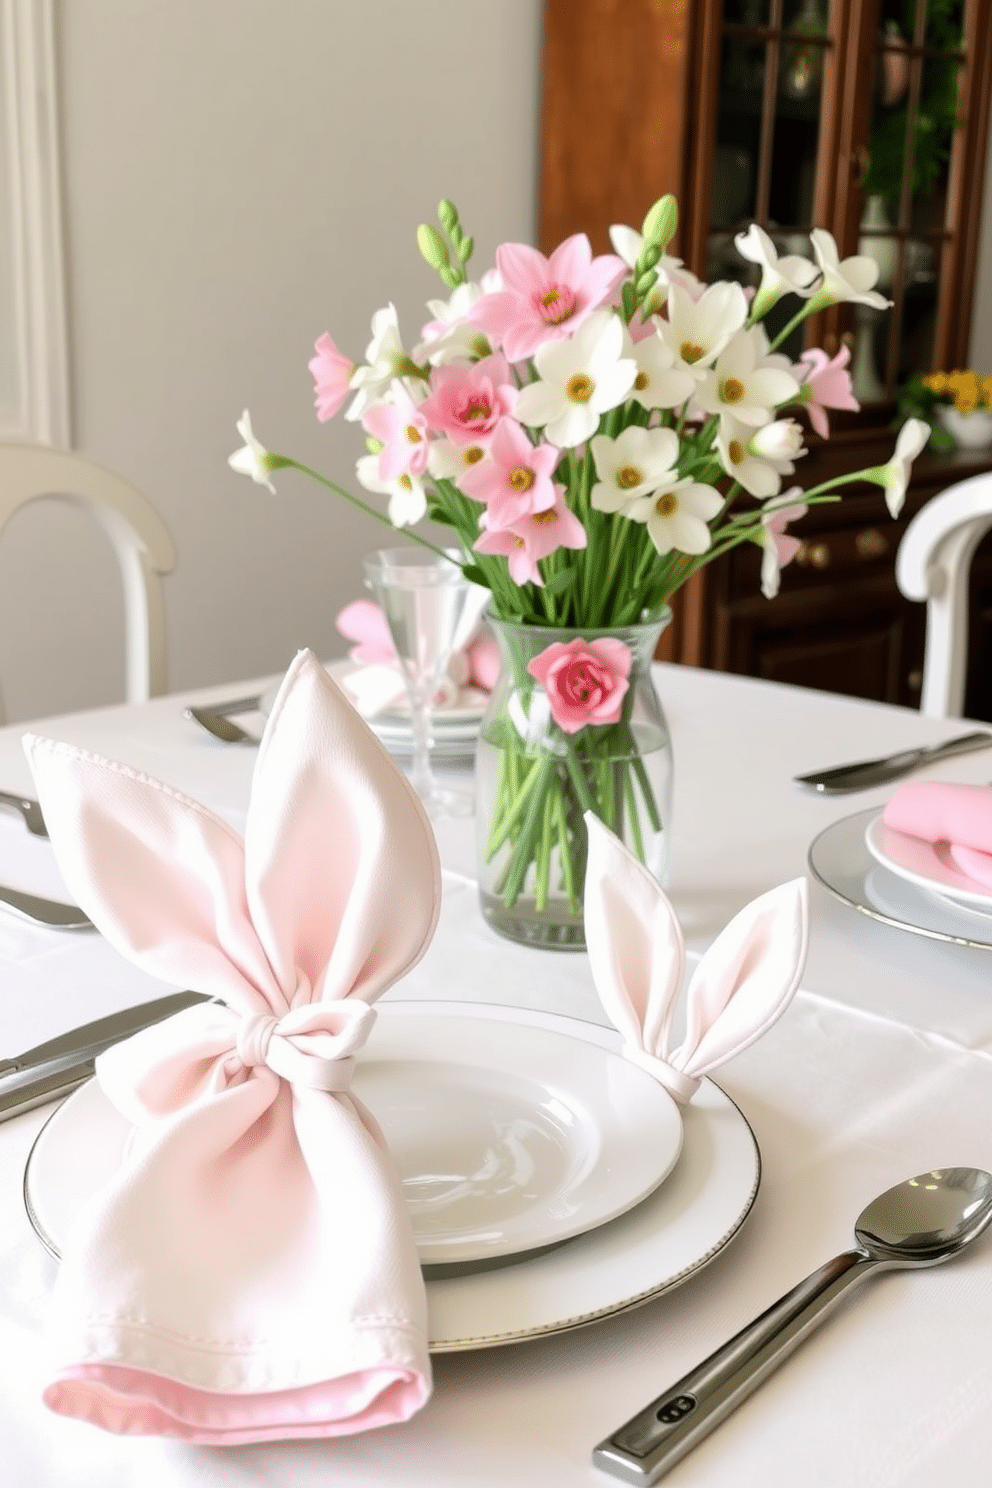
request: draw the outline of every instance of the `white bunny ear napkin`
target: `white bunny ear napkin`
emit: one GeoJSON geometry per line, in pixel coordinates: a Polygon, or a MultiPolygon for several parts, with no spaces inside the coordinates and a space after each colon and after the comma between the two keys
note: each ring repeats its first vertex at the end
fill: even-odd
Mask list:
{"type": "Polygon", "coordinates": [[[168,982],[217,996],[117,1046],[97,1062],[103,1090],[136,1126],[126,1160],[111,1184],[92,1199],[69,1236],[53,1299],[51,1335],[56,1360],[45,1398],[51,1408],[121,1433],[153,1433],[218,1444],[345,1433],[406,1419],[430,1396],[425,1293],[409,1219],[389,1152],[372,1117],[348,1091],[352,1066],[376,1013],[369,1005],[420,958],[433,935],[440,903],[440,872],[433,832],[415,793],[311,654],[303,651],[291,666],[271,712],[253,779],[244,840],[204,807],[145,775],[67,746],[31,736],[24,741],[61,870],[76,899],[118,951],[168,982]]]}
{"type": "Polygon", "coordinates": [[[684,942],[673,908],[655,879],[598,818],[586,812],[589,842],[584,905],[586,941],[594,981],[605,1011],[624,1038],[623,1054],[655,1076],[681,1106],[691,1099],[703,1076],[745,1049],[771,1027],[787,1007],[800,982],[808,944],[808,896],[805,878],[789,882],[753,900],[730,922],[704,954],[691,979],[686,998],[685,1030],[681,1043],[674,1045],[673,1020],[685,969],[684,942]]]}

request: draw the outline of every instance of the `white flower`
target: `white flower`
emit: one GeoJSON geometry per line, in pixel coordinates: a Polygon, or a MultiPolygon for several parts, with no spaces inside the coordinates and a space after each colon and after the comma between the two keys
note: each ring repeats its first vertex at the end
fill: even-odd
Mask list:
{"type": "Polygon", "coordinates": [[[663,555],[673,550],[695,555],[705,552],[711,545],[711,536],[708,524],[724,506],[724,499],[714,488],[685,479],[666,492],[655,492],[634,502],[623,514],[633,520],[646,523],[649,535],[658,553],[663,555]]]}
{"type": "Polygon", "coordinates": [[[823,274],[823,281],[810,301],[811,312],[841,302],[859,303],[878,309],[886,309],[892,302],[873,290],[880,271],[879,266],[873,258],[865,255],[856,255],[840,261],[836,242],[832,235],[824,229],[813,229],[810,235],[817,261],[823,274]]]}
{"type": "Polygon", "coordinates": [[[803,494],[800,487],[794,487],[776,501],[767,503],[761,519],[762,560],[761,567],[761,586],[764,597],[769,600],[775,598],[779,592],[781,568],[793,560],[801,545],[799,540],[788,535],[785,530],[788,523],[802,517],[808,509],[806,503],[795,500],[803,494]]]}
{"type": "Polygon", "coordinates": [[[665,409],[679,407],[695,392],[696,382],[691,373],[675,366],[674,352],[656,329],[655,333],[647,336],[636,342],[625,332],[624,355],[633,359],[637,368],[631,396],[644,407],[650,409],[665,409]]]}
{"type": "Polygon", "coordinates": [[[768,365],[763,350],[767,343],[760,326],[735,335],[718,357],[714,369],[703,372],[697,392],[698,403],[709,414],[730,414],[737,421],[756,426],[771,422],[775,406],[795,400],[799,394],[799,384],[790,373],[775,365],[768,365]]]}
{"type": "Polygon", "coordinates": [[[277,494],[270,478],[271,465],[269,453],[253,434],[249,410],[245,409],[236,425],[237,431],[245,442],[244,447],[230,455],[228,461],[229,466],[238,473],[250,476],[255,482],[266,486],[272,494],[277,494]]]}
{"type": "Polygon", "coordinates": [[[718,282],[708,287],[698,300],[694,300],[688,291],[676,284],[670,286],[668,300],[668,320],[659,322],[659,333],[674,353],[677,367],[690,372],[698,379],[722,351],[734,334],[742,328],[747,318],[747,301],[741,285],[728,282],[718,282]]]}
{"type": "MultiPolygon", "coordinates": [[[[723,465],[728,474],[753,496],[761,499],[777,495],[780,489],[782,476],[794,474],[794,467],[791,457],[765,454],[755,447],[759,435],[776,428],[775,423],[758,430],[728,417],[721,418],[716,441],[723,465]]],[[[777,435],[773,443],[777,446],[779,442],[777,435]]]]}
{"type": "Polygon", "coordinates": [[[798,255],[788,255],[780,258],[771,237],[756,223],[752,223],[748,231],[735,236],[735,243],[739,253],[746,259],[762,267],[761,283],[751,307],[751,320],[758,320],[785,294],[792,293],[804,298],[811,294],[813,281],[819,277],[819,270],[810,260],[798,255]]]}
{"type": "Polygon", "coordinates": [[[356,465],[356,473],[359,481],[368,491],[389,496],[388,515],[393,527],[412,525],[421,520],[426,512],[426,496],[423,482],[419,477],[404,473],[394,480],[384,481],[378,476],[379,454],[370,454],[360,458],[356,465]]]}
{"type": "Polygon", "coordinates": [[[603,434],[591,438],[590,445],[599,480],[592,488],[590,500],[594,509],[606,512],[622,512],[635,500],[651,492],[668,491],[678,483],[676,465],[679,453],[679,440],[670,429],[647,429],[633,424],[622,431],[615,439],[603,434]]]}
{"type": "Polygon", "coordinates": [[[372,338],[366,350],[366,365],[359,366],[351,379],[351,387],[356,389],[356,396],[343,416],[350,421],[358,420],[367,407],[379,400],[386,394],[395,378],[400,377],[409,369],[411,360],[402,345],[399,334],[397,311],[391,302],[388,306],[375,312],[372,319],[372,338]]]}
{"type": "Polygon", "coordinates": [[[436,479],[457,479],[469,469],[480,463],[488,457],[488,451],[480,445],[458,445],[446,438],[437,438],[432,441],[429,448],[428,463],[429,474],[436,479]]]}
{"type": "Polygon", "coordinates": [[[609,232],[610,241],[615,252],[632,270],[643,249],[644,238],[641,233],[626,225],[617,224],[610,227],[609,232]]]}
{"type": "Polygon", "coordinates": [[[893,456],[886,465],[863,471],[864,478],[876,482],[885,488],[886,506],[894,519],[900,514],[904,501],[913,461],[925,447],[930,436],[930,426],[921,420],[910,417],[900,430],[893,456]]]}
{"type": "Polygon", "coordinates": [[[622,357],[624,325],[612,311],[594,311],[578,327],[570,339],[547,342],[538,349],[533,359],[540,379],[525,386],[518,395],[513,415],[520,423],[532,427],[544,427],[547,440],[560,448],[571,448],[590,438],[597,428],[600,414],[622,403],[630,392],[636,373],[636,362],[622,357]]]}
{"type": "Polygon", "coordinates": [[[445,364],[455,360],[467,360],[487,355],[493,350],[485,334],[467,320],[468,315],[483,293],[482,286],[473,282],[457,285],[448,300],[428,300],[427,307],[434,318],[422,327],[423,341],[414,348],[413,359],[418,363],[428,361],[433,365],[445,364]]]}

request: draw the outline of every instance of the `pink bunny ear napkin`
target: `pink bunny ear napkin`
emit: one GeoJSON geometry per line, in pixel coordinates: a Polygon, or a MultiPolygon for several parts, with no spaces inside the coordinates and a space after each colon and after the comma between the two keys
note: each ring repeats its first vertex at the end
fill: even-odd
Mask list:
{"type": "Polygon", "coordinates": [[[885,808],[884,821],[887,827],[930,843],[946,842],[951,857],[962,872],[982,885],[992,887],[992,788],[981,785],[922,780],[905,782],[896,789],[885,808]]]}
{"type": "Polygon", "coordinates": [[[433,934],[440,904],[440,873],[433,831],[412,789],[311,654],[303,651],[291,665],[270,715],[253,779],[244,840],[204,807],[145,775],[67,746],[28,735],[25,744],[62,872],[75,897],[115,948],[153,975],[216,997],[115,1047],[97,1062],[100,1086],[135,1126],[117,1177],[87,1205],[67,1243],[52,1303],[53,1374],[44,1398],[52,1409],[121,1433],[151,1433],[216,1444],[341,1434],[408,1418],[431,1393],[425,1291],[399,1180],[374,1119],[348,1091],[351,1070],[376,1014],[370,1004],[421,957],[433,934]]]}
{"type": "Polygon", "coordinates": [[[691,978],[686,997],[684,1035],[676,1045],[673,1025],[685,968],[684,941],[673,908],[656,880],[600,820],[586,813],[589,843],[584,904],[586,941],[594,982],[605,1011],[624,1039],[623,1054],[653,1075],[681,1106],[691,1101],[702,1077],[735,1056],[764,1034],[786,1010],[800,982],[808,944],[808,891],[804,878],[782,885],[748,904],[725,928],[702,957],[691,978]]]}

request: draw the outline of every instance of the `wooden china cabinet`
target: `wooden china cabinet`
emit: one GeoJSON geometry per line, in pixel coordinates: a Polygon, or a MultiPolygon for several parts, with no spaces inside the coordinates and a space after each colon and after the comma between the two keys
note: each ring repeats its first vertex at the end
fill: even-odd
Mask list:
{"type": "MultiPolygon", "coordinates": [[[[802,484],[885,461],[892,452],[896,388],[915,372],[967,367],[992,87],[992,0],[546,0],[540,239],[546,252],[573,231],[587,231],[597,251],[608,251],[610,223],[639,224],[648,205],[666,191],[681,203],[680,235],[673,248],[700,277],[756,283],[757,272],[735,253],[733,236],[754,219],[769,231],[781,252],[810,252],[807,234],[812,225],[831,229],[843,256],[859,252],[875,256],[889,311],[834,306],[784,346],[795,357],[805,345],[848,346],[860,414],[831,415],[831,441],[809,440],[810,452],[796,470],[802,484]]],[[[760,596],[758,549],[737,550],[708,566],[677,598],[675,621],[663,640],[668,658],[915,706],[920,698],[924,607],[903,601],[894,582],[894,554],[909,517],[944,486],[992,466],[992,451],[920,457],[902,517],[891,521],[878,486],[849,486],[841,503],[815,508],[794,530],[804,543],[771,603],[760,596]]],[[[971,651],[967,711],[992,719],[992,545],[980,548],[973,569],[971,651]]]]}

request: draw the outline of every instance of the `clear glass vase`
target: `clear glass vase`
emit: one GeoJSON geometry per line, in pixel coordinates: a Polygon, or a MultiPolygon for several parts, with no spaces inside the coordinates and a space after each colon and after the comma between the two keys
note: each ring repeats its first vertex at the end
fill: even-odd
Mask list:
{"type": "Polygon", "coordinates": [[[583,898],[587,841],[584,813],[589,809],[611,827],[662,884],[667,880],[671,822],[672,750],[669,730],[650,672],[659,635],[672,617],[668,609],[651,623],[597,630],[538,627],[490,618],[501,653],[501,671],[481,723],[476,759],[476,825],[481,908],[486,921],[505,937],[537,948],[584,949],[583,898]],[[609,721],[577,722],[587,705],[593,715],[599,695],[595,667],[583,672],[580,651],[564,697],[575,702],[562,724],[561,681],[543,686],[528,668],[551,647],[605,639],[618,641],[630,651],[628,683],[618,703],[599,710],[609,721]]]}

